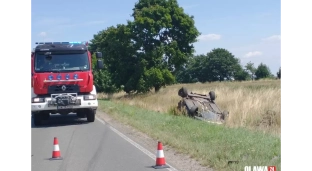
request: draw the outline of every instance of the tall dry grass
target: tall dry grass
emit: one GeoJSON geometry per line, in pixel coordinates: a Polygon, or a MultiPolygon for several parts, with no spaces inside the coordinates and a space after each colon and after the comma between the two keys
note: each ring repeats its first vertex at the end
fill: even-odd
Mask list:
{"type": "MultiPolygon", "coordinates": [[[[177,107],[178,103],[181,98],[178,94],[178,90],[182,87],[187,88],[189,92],[193,92],[197,93],[206,94],[210,91],[215,91],[216,95],[216,103],[221,109],[229,111],[230,115],[226,123],[225,124],[230,127],[245,127],[250,129],[254,129],[276,134],[280,134],[281,128],[281,80],[261,80],[259,81],[233,82],[198,83],[192,84],[180,84],[169,86],[160,90],[158,93],[151,93],[140,95],[130,95],[128,96],[124,93],[118,93],[109,97],[111,100],[137,106],[143,108],[160,112],[168,112],[173,108],[177,107]]],[[[103,94],[98,94],[99,98],[108,98],[108,96],[103,94]]]]}

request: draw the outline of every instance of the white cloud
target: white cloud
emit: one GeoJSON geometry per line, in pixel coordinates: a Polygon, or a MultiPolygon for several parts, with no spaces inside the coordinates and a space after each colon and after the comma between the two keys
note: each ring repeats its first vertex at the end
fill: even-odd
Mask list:
{"type": "Polygon", "coordinates": [[[46,37],[47,33],[45,32],[40,32],[39,35],[41,37],[46,37]]]}
{"type": "Polygon", "coordinates": [[[253,52],[247,52],[249,53],[245,54],[245,57],[248,58],[256,56],[261,56],[262,54],[262,52],[258,51],[251,51],[253,52]]]}
{"type": "Polygon", "coordinates": [[[281,39],[281,35],[272,35],[272,36],[261,39],[264,41],[280,41],[281,39]]]}
{"type": "Polygon", "coordinates": [[[200,35],[198,38],[198,40],[203,41],[213,40],[217,40],[221,39],[221,35],[215,34],[203,34],[205,35],[200,35]]]}

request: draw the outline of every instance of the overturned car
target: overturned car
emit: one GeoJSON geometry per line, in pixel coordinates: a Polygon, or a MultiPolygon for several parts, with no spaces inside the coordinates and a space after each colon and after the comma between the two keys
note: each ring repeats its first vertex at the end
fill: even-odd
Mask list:
{"type": "Polygon", "coordinates": [[[218,123],[222,123],[228,118],[229,112],[227,111],[221,111],[221,110],[215,102],[215,97],[216,99],[215,93],[214,91],[210,91],[207,95],[194,93],[192,92],[188,93],[188,90],[184,87],[183,87],[178,91],[178,95],[182,98],[178,104],[178,109],[181,111],[185,110],[187,112],[188,116],[198,119],[210,122],[218,123]]]}

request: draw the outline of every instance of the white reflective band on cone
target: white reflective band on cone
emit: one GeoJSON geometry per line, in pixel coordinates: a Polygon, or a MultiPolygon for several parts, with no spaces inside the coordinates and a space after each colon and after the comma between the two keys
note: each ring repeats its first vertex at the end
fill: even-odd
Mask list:
{"type": "Polygon", "coordinates": [[[163,150],[158,150],[157,153],[157,157],[160,158],[164,158],[164,154],[163,150]]]}
{"type": "Polygon", "coordinates": [[[59,151],[60,150],[58,145],[54,145],[54,151],[59,151]]]}

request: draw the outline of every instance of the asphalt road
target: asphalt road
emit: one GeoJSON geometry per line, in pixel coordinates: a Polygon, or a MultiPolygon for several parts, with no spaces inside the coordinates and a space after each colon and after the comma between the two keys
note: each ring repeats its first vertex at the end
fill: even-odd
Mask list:
{"type": "MultiPolygon", "coordinates": [[[[51,116],[49,120],[44,122],[42,126],[38,127],[33,126],[33,120],[32,123],[32,145],[31,149],[32,155],[32,167],[31,171],[141,171],[156,170],[150,166],[154,166],[156,161],[143,150],[138,148],[127,140],[127,137],[123,137],[107,124],[97,119],[95,122],[91,123],[86,122],[86,119],[79,119],[74,116],[57,116],[51,116]],[[58,138],[61,156],[64,160],[48,160],[52,157],[53,145],[54,136],[58,138]]],[[[163,171],[167,169],[159,169],[163,171]]]]}

